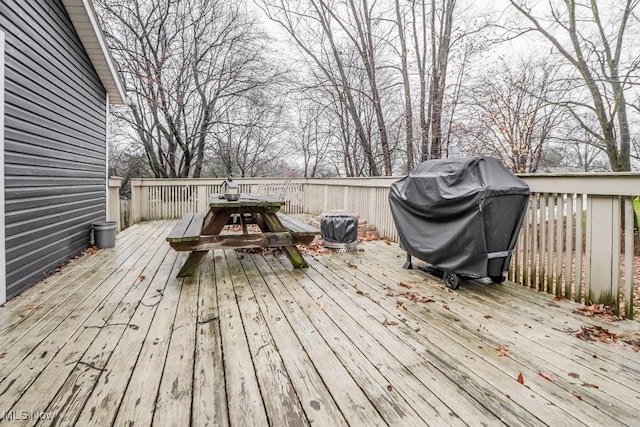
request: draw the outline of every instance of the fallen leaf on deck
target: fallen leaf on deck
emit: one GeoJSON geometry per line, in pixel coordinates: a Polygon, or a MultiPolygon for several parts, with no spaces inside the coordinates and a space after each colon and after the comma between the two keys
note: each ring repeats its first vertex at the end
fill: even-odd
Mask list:
{"type": "Polygon", "coordinates": [[[399,286],[410,289],[412,286],[403,282],[399,282],[399,286]]]}
{"type": "Polygon", "coordinates": [[[387,385],[387,390],[389,391],[393,391],[393,389],[392,385],[388,384],[390,385],[387,385]]]}
{"type": "Polygon", "coordinates": [[[599,385],[598,387],[597,385],[584,382],[583,382],[582,386],[585,387],[590,388],[599,389],[599,385]]]}
{"type": "Polygon", "coordinates": [[[498,356],[502,357],[505,356],[509,356],[509,349],[501,345],[495,348],[496,352],[497,352],[498,356]]]}
{"type": "Polygon", "coordinates": [[[610,332],[606,329],[602,327],[593,325],[583,325],[580,330],[576,335],[576,337],[582,340],[587,341],[599,341],[605,343],[614,343],[618,340],[618,335],[614,333],[610,332]]]}
{"type": "Polygon", "coordinates": [[[0,353],[0,359],[4,358],[6,356],[6,352],[2,352],[4,353],[0,353]]]}
{"type": "Polygon", "coordinates": [[[619,335],[618,338],[625,343],[631,345],[634,351],[638,351],[640,347],[640,332],[638,331],[631,331],[629,332],[625,332],[619,335]]]}
{"type": "Polygon", "coordinates": [[[359,268],[354,264],[350,263],[348,264],[350,268],[355,269],[359,268]]]}
{"type": "Polygon", "coordinates": [[[548,381],[553,382],[555,382],[555,378],[550,374],[540,371],[539,370],[539,374],[540,376],[548,381]]]}
{"type": "Polygon", "coordinates": [[[493,318],[492,317],[491,315],[485,315],[484,318],[489,319],[493,318]]]}
{"type": "Polygon", "coordinates": [[[392,244],[389,240],[385,240],[385,244],[390,245],[392,244]]]}
{"type": "Polygon", "coordinates": [[[574,372],[569,372],[568,375],[569,377],[577,379],[580,378],[580,375],[574,372]]]}
{"type": "Polygon", "coordinates": [[[522,373],[519,373],[518,377],[517,378],[518,383],[523,384],[524,384],[524,379],[522,373]]]}
{"type": "Polygon", "coordinates": [[[356,293],[359,295],[364,295],[363,291],[362,291],[358,289],[356,289],[356,293]]]}
{"type": "Polygon", "coordinates": [[[449,306],[447,304],[443,304],[443,305],[442,307],[447,310],[450,310],[449,306]]]}
{"type": "Polygon", "coordinates": [[[384,326],[395,326],[399,325],[399,323],[392,320],[393,321],[389,321],[385,319],[385,321],[383,323],[384,326]]]}
{"type": "Polygon", "coordinates": [[[144,275],[140,275],[139,277],[139,281],[141,282],[145,280],[146,280],[146,276],[144,275]]]}
{"type": "Polygon", "coordinates": [[[396,305],[397,303],[397,307],[403,309],[403,310],[407,310],[407,309],[403,301],[399,300],[397,300],[396,305]]]}
{"type": "Polygon", "coordinates": [[[601,304],[593,304],[588,306],[577,308],[573,313],[591,317],[597,316],[601,318],[606,321],[616,321],[621,319],[611,311],[611,309],[601,304]]]}
{"type": "Polygon", "coordinates": [[[565,297],[561,295],[556,295],[558,296],[555,296],[554,300],[556,301],[560,301],[565,299],[565,297]]]}

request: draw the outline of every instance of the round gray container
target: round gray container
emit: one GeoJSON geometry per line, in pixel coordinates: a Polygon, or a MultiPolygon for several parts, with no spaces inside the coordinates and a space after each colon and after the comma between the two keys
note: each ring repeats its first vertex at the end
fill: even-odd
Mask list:
{"type": "Polygon", "coordinates": [[[111,248],[115,246],[116,226],[116,221],[101,221],[93,223],[94,241],[97,247],[101,249],[107,248],[111,248]]]}

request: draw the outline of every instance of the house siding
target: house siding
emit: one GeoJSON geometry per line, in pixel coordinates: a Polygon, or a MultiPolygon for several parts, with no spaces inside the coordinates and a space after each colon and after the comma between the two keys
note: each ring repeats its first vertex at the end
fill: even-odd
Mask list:
{"type": "Polygon", "coordinates": [[[106,93],[78,37],[60,0],[2,0],[0,11],[0,28],[5,34],[5,216],[7,297],[13,297],[89,245],[91,223],[106,218],[106,165],[105,128],[106,93]]]}

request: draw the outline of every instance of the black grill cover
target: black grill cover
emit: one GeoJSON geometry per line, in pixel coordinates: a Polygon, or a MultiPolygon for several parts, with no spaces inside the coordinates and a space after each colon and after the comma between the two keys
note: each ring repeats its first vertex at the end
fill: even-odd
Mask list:
{"type": "Polygon", "coordinates": [[[358,221],[354,216],[340,215],[328,215],[321,218],[321,237],[328,242],[339,243],[351,243],[357,241],[357,233],[358,221]]]}
{"type": "Polygon", "coordinates": [[[443,270],[474,277],[501,276],[508,266],[526,210],[530,191],[528,185],[505,168],[497,159],[489,157],[431,160],[421,163],[406,177],[392,184],[389,196],[390,207],[400,239],[400,246],[408,253],[443,270]]]}

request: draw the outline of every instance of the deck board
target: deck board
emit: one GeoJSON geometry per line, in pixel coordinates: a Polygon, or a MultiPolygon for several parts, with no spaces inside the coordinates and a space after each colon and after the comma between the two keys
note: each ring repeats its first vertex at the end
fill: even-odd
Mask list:
{"type": "Polygon", "coordinates": [[[206,262],[201,266],[200,275],[201,285],[198,300],[198,321],[196,333],[196,342],[194,368],[194,382],[192,408],[193,425],[198,426],[210,425],[229,426],[229,420],[226,402],[226,393],[220,323],[215,282],[214,262],[206,262]]]}
{"type": "Polygon", "coordinates": [[[402,270],[403,252],[396,246],[381,241],[361,243],[359,253],[308,255],[309,269],[292,269],[284,253],[220,250],[208,253],[196,278],[175,278],[187,254],[174,252],[165,240],[176,221],[161,221],[134,225],[120,234],[115,248],[87,254],[0,308],[0,409],[7,418],[25,411],[31,416],[9,421],[7,425],[223,425],[595,425],[635,425],[640,414],[640,354],[624,343],[585,342],[574,335],[584,325],[600,326],[617,333],[640,333],[640,322],[605,322],[574,313],[577,304],[513,284],[494,285],[469,280],[453,293],[443,287],[438,279],[419,270],[402,270]],[[508,348],[508,355],[499,355],[499,347],[508,348]],[[46,414],[40,421],[33,414],[46,414]]]}
{"type": "Polygon", "coordinates": [[[260,389],[247,338],[245,333],[229,267],[226,262],[216,263],[216,284],[219,315],[221,327],[221,338],[223,350],[225,378],[228,412],[231,425],[268,425],[265,405],[260,393],[260,389]]]}
{"type": "Polygon", "coordinates": [[[290,425],[303,426],[308,424],[299,400],[288,376],[277,347],[272,337],[246,274],[240,261],[244,256],[238,257],[234,252],[227,252],[225,260],[229,267],[237,302],[240,309],[242,321],[247,339],[269,422],[275,425],[290,425]]]}
{"type": "Polygon", "coordinates": [[[292,308],[286,306],[282,309],[268,286],[282,287],[280,279],[264,262],[261,256],[243,258],[242,263],[264,317],[270,325],[270,330],[273,339],[280,352],[284,366],[295,389],[301,404],[310,421],[322,425],[331,425],[338,426],[347,425],[346,421],[335,401],[325,384],[289,321],[293,315],[285,316],[285,311],[290,313],[292,308]]]}

